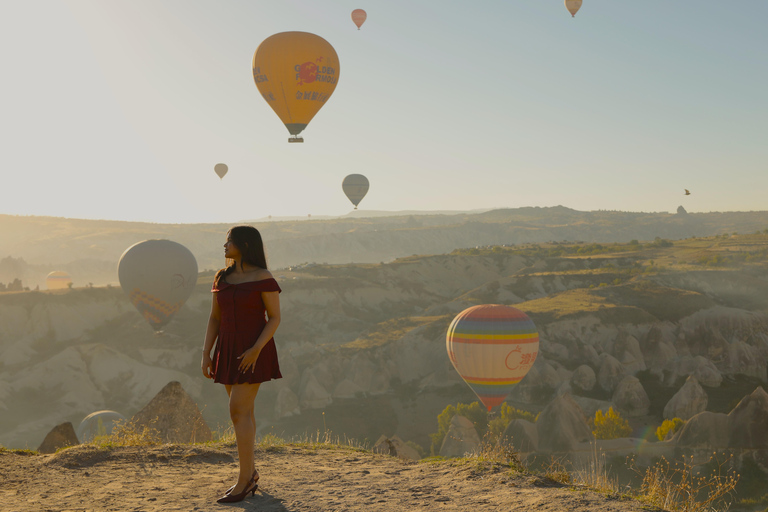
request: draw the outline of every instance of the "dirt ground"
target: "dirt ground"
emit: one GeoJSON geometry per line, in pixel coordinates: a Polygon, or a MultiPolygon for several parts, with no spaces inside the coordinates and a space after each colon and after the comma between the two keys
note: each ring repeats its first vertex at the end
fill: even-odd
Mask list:
{"type": "Polygon", "coordinates": [[[215,501],[234,481],[237,469],[235,449],[230,447],[213,448],[189,445],[101,448],[90,446],[73,447],[53,455],[26,455],[0,451],[0,510],[19,512],[55,511],[201,511],[230,509],[277,512],[290,511],[469,511],[504,511],[511,510],[562,511],[579,510],[597,512],[642,510],[640,503],[570,487],[563,487],[550,480],[535,476],[515,474],[486,463],[445,461],[435,462],[410,462],[387,456],[344,449],[315,448],[291,445],[256,450],[257,464],[261,477],[256,495],[236,504],[220,505],[215,501]]]}

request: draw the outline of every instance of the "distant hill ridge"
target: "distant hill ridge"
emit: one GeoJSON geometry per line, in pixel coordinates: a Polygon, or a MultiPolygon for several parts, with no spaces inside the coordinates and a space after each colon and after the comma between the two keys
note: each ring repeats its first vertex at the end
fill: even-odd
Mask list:
{"type": "MultiPolygon", "coordinates": [[[[504,245],[566,240],[603,243],[651,240],[657,237],[673,239],[738,232],[751,233],[768,228],[768,211],[752,212],[723,212],[676,214],[609,211],[578,211],[562,206],[489,210],[481,213],[409,214],[394,212],[390,216],[343,218],[317,220],[253,222],[264,235],[271,268],[284,268],[305,262],[328,263],[375,263],[415,254],[443,254],[459,248],[492,245],[504,245]]],[[[201,269],[215,269],[224,265],[221,248],[226,230],[234,224],[160,224],[136,222],[0,215],[0,283],[19,278],[28,286],[43,285],[47,272],[64,269],[70,273],[76,286],[117,283],[116,264],[121,254],[130,246],[145,239],[166,238],[182,243],[193,252],[201,269]]]]}

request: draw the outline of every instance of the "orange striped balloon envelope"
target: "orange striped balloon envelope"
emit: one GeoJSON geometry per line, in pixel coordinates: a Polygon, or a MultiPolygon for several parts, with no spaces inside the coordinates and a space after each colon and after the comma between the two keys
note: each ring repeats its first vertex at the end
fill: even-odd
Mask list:
{"type": "Polygon", "coordinates": [[[335,89],[340,75],[339,59],[333,47],[323,38],[314,34],[303,32],[282,32],[269,37],[260,44],[254,55],[252,66],[253,77],[259,91],[265,100],[285,125],[291,135],[288,142],[303,142],[303,138],[298,136],[327,101],[335,89]]]}
{"type": "Polygon", "coordinates": [[[194,290],[197,281],[198,267],[194,256],[184,245],[168,240],[147,240],[133,245],[124,252],[118,263],[118,275],[121,286],[134,306],[155,331],[160,331],[180,309],[194,290]]]}
{"type": "Polygon", "coordinates": [[[447,329],[446,346],[449,357],[455,369],[488,409],[502,403],[514,386],[522,380],[531,368],[537,356],[539,341],[538,332],[532,320],[523,312],[511,306],[492,304],[471,307],[458,314],[447,329]]]}
{"type": "Polygon", "coordinates": [[[362,9],[356,9],[352,11],[351,16],[352,20],[359,30],[362,25],[365,21],[367,17],[366,11],[362,9]]]}

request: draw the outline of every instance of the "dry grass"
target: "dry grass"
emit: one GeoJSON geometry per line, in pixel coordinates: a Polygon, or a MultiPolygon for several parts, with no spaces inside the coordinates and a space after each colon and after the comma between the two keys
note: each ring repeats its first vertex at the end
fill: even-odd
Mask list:
{"type": "Polygon", "coordinates": [[[609,475],[607,468],[606,454],[602,450],[598,450],[597,443],[593,442],[591,457],[585,466],[576,470],[573,474],[573,479],[574,483],[583,485],[600,492],[611,493],[619,493],[618,477],[609,475]]]}
{"type": "Polygon", "coordinates": [[[100,448],[112,448],[122,446],[154,446],[162,443],[158,430],[153,427],[154,421],[147,425],[138,425],[131,421],[117,421],[110,434],[101,436],[96,436],[90,444],[100,448]]]}
{"type": "Polygon", "coordinates": [[[710,463],[715,462],[715,471],[709,474],[702,474],[696,470],[693,464],[693,458],[683,458],[681,462],[671,464],[663,458],[655,465],[645,470],[639,497],[643,501],[662,509],[673,511],[692,512],[716,510],[716,507],[723,505],[728,498],[733,491],[739,479],[739,475],[726,470],[727,466],[731,459],[729,458],[722,462],[717,459],[717,454],[713,454],[710,463]]]}

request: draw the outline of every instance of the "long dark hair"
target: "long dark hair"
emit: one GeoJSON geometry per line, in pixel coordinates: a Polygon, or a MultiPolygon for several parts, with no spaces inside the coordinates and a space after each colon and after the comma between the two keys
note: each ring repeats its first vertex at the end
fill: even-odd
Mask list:
{"type": "MultiPolygon", "coordinates": [[[[248,225],[239,225],[231,228],[227,234],[227,239],[231,241],[241,253],[241,264],[243,263],[265,269],[267,269],[267,261],[261,234],[256,228],[248,225]]],[[[231,259],[226,259],[227,266],[217,274],[216,279],[217,283],[221,277],[229,274],[235,270],[235,261],[231,259]]]]}

